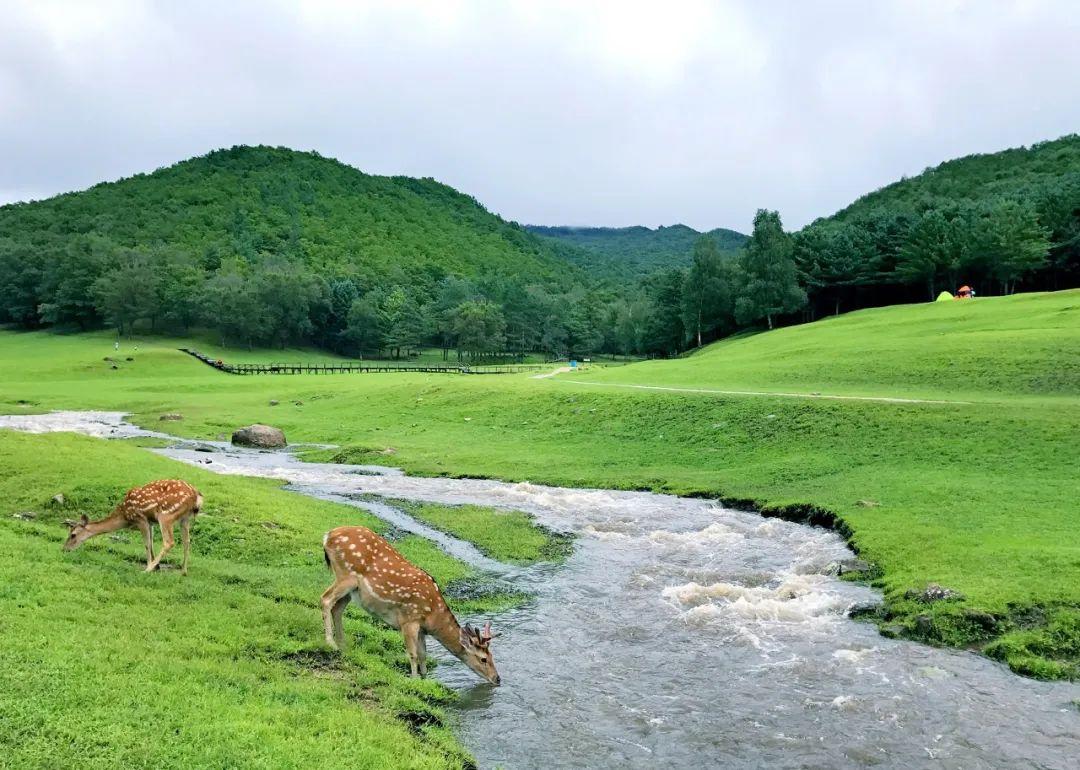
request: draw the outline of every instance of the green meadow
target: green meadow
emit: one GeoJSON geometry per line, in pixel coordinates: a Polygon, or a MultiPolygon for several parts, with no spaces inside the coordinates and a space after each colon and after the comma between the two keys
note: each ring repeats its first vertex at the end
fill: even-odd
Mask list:
{"type": "MultiPolygon", "coordinates": [[[[11,413],[69,409],[124,410],[144,426],[192,437],[218,438],[251,421],[281,426],[292,442],[331,442],[341,448],[310,456],[398,466],[410,472],[707,495],[789,517],[836,518],[887,599],[873,619],[889,634],[983,651],[1028,676],[1066,679],[1080,674],[1080,475],[1075,448],[1080,431],[1080,291],[860,311],[803,326],[722,341],[688,358],[585,370],[549,378],[411,374],[238,377],[222,374],[177,351],[186,341],[151,337],[123,344],[118,357],[108,334],[0,333],[0,410],[11,413]],[[927,604],[906,595],[935,582],[960,592],[964,598],[927,604]],[[180,422],[158,422],[165,411],[183,414],[180,422]]],[[[0,432],[5,474],[0,530],[5,552],[2,620],[3,744],[17,746],[25,763],[58,763],[86,757],[102,765],[136,760],[146,741],[133,724],[136,687],[161,692],[159,713],[137,715],[141,724],[160,724],[192,739],[162,746],[162,765],[268,764],[271,756],[314,762],[346,743],[360,766],[377,767],[388,756],[407,756],[415,767],[460,765],[464,756],[446,727],[449,693],[435,683],[408,681],[400,638],[353,610],[347,616],[355,647],[339,660],[323,650],[316,599],[326,580],[318,545],[323,530],[345,521],[371,521],[362,512],[285,493],[269,482],[221,477],[170,462],[132,445],[65,436],[23,436],[0,432]],[[133,483],[179,474],[203,489],[209,504],[195,526],[192,577],[185,583],[174,570],[147,577],[137,570],[141,548],[133,534],[117,544],[103,537],[71,555],[60,554],[61,520],[80,510],[103,512],[133,483]],[[70,499],[62,511],[45,503],[60,490],[70,499]],[[29,522],[11,516],[25,509],[37,513],[29,522]]],[[[529,520],[484,509],[413,506],[412,513],[509,561],[558,558],[529,520]]],[[[468,571],[423,541],[410,537],[398,545],[444,583],[468,571]]],[[[491,597],[461,612],[483,613],[513,597],[491,597]]]]}
{"type": "MultiPolygon", "coordinates": [[[[45,767],[272,767],[331,766],[347,756],[350,767],[459,768],[471,761],[449,731],[452,694],[435,681],[410,679],[400,635],[354,608],[346,613],[346,633],[352,645],[340,656],[324,646],[318,597],[331,580],[323,562],[321,539],[327,529],[350,522],[385,531],[381,521],[360,510],[287,493],[265,480],[220,476],[154,455],[130,442],[110,442],[63,434],[39,436],[0,432],[2,514],[0,528],[0,714],[1,765],[45,767]],[[208,501],[194,527],[191,575],[182,578],[171,554],[172,568],[145,575],[141,539],[135,529],[97,538],[72,553],[61,553],[65,519],[105,514],[130,486],[165,477],[183,477],[197,486],[208,501]]],[[[407,535],[393,544],[446,586],[476,579],[472,569],[444,554],[425,539],[407,535]]],[[[451,603],[461,617],[477,620],[515,599],[502,595],[451,603]]]]}

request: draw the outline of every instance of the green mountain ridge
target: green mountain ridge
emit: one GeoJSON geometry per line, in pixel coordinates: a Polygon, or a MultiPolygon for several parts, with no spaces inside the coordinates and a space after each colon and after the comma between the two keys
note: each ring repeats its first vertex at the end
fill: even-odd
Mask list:
{"type": "Polygon", "coordinates": [[[1059,187],[1064,180],[1074,184],[1080,181],[1080,134],[1069,134],[1056,139],[990,153],[978,153],[945,161],[915,176],[903,178],[862,196],[830,217],[821,218],[846,221],[858,218],[878,209],[889,208],[918,212],[947,201],[954,203],[980,200],[1002,195],[1035,194],[1049,187],[1059,187]]]}
{"type": "Polygon", "coordinates": [[[188,159],[167,167],[44,200],[0,206],[0,237],[31,241],[38,249],[65,246],[74,238],[91,233],[126,249],[166,246],[195,255],[207,265],[235,255],[253,263],[269,257],[297,258],[317,269],[352,275],[374,282],[398,270],[432,275],[455,274],[466,277],[508,273],[538,281],[559,281],[567,267],[548,244],[490,212],[471,197],[430,178],[373,176],[317,153],[263,146],[239,146],[188,159]]]}
{"type": "Polygon", "coordinates": [[[571,247],[560,250],[562,256],[595,276],[622,279],[639,278],[660,270],[688,266],[691,261],[694,242],[706,233],[715,240],[720,251],[727,254],[735,254],[747,240],[747,235],[728,229],[718,228],[703,233],[681,223],[653,229],[643,226],[620,227],[588,227],[524,225],[526,230],[554,243],[571,247]]]}

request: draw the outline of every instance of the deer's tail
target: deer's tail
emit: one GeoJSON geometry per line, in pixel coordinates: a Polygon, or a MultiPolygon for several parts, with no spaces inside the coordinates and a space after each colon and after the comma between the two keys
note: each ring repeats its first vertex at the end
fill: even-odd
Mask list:
{"type": "Polygon", "coordinates": [[[327,569],[331,568],[331,564],[328,551],[326,547],[330,532],[328,532],[324,535],[323,542],[323,549],[324,559],[327,569]]]}

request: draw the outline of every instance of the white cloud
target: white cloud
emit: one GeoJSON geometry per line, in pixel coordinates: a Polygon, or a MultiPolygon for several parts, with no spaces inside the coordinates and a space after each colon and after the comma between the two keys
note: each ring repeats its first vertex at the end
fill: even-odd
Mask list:
{"type": "Polygon", "coordinates": [[[0,201],[69,190],[148,169],[234,143],[271,143],[318,150],[371,172],[434,176],[471,194],[508,218],[544,223],[724,226],[746,229],[756,207],[778,208],[792,227],[831,212],[871,189],[955,155],[1037,141],[1080,129],[1080,103],[1073,99],[1080,70],[1080,17],[1067,0],[1018,2],[716,2],[473,2],[458,0],[275,2],[25,2],[7,2],[0,17],[0,201]]]}

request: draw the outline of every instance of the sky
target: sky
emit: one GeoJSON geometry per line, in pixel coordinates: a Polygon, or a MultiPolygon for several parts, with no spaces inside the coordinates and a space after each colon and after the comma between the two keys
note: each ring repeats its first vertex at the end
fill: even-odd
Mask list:
{"type": "Polygon", "coordinates": [[[270,144],[320,152],[371,173],[433,177],[469,194],[503,217],[525,223],[610,226],[687,224],[698,229],[725,227],[747,231],[756,208],[778,209],[789,230],[832,213],[866,192],[954,157],[1028,144],[1080,131],[1080,14],[1074,0],[945,0],[662,2],[563,0],[516,2],[336,0],[203,2],[0,0],[0,203],[41,198],[150,170],[235,144],[270,144]]]}

